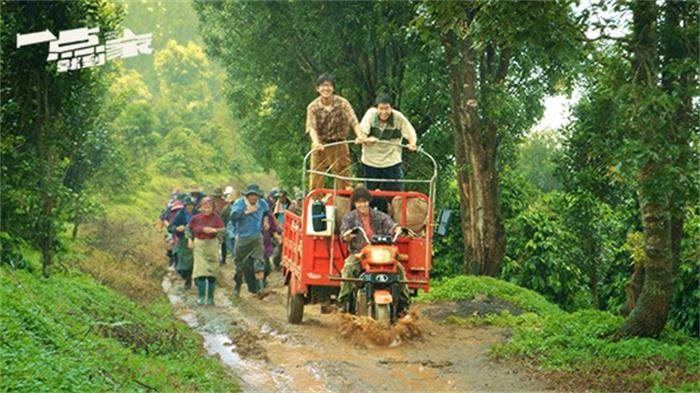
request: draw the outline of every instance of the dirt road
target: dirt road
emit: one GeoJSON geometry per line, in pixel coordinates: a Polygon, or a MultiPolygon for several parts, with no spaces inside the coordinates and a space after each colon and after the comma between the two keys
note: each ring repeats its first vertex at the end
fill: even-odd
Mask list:
{"type": "Polygon", "coordinates": [[[304,312],[304,319],[302,325],[289,325],[286,320],[286,291],[280,273],[273,273],[267,289],[272,293],[263,299],[256,298],[244,290],[241,297],[231,301],[231,268],[228,264],[220,272],[214,306],[196,306],[196,288],[185,292],[180,278],[172,271],[164,280],[163,287],[176,309],[177,314],[204,337],[206,349],[221,358],[243,382],[244,390],[253,392],[282,392],[431,391],[546,391],[548,386],[488,359],[485,354],[490,345],[504,339],[503,330],[490,328],[464,328],[438,323],[420,315],[435,315],[435,309],[443,305],[417,304],[413,309],[418,316],[416,324],[422,335],[411,340],[403,340],[387,346],[379,346],[368,340],[352,340],[340,336],[341,318],[334,314],[321,314],[319,305],[306,305],[304,312]]]}

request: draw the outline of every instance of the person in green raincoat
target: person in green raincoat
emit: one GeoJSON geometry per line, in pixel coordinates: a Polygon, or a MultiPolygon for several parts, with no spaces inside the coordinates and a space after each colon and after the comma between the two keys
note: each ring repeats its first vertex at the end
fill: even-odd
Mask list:
{"type": "Polygon", "coordinates": [[[192,282],[193,257],[192,250],[187,247],[187,240],[185,234],[185,230],[192,217],[198,213],[196,208],[194,199],[188,196],[183,199],[184,208],[180,209],[173,217],[172,221],[168,224],[168,231],[177,237],[177,257],[176,270],[185,281],[184,288],[187,290],[191,288],[192,282]]]}

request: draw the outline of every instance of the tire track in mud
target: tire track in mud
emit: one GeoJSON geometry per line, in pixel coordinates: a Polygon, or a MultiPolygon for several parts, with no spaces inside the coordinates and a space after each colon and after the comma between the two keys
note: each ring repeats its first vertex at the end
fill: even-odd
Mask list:
{"type": "Polygon", "coordinates": [[[289,325],[286,320],[286,288],[279,273],[272,272],[267,290],[271,294],[260,300],[243,289],[240,298],[231,299],[231,267],[229,263],[220,270],[214,306],[196,306],[196,288],[184,291],[182,282],[173,271],[163,280],[163,289],[168,295],[177,315],[203,336],[206,350],[231,368],[232,372],[241,379],[244,391],[263,392],[446,391],[547,391],[546,385],[488,359],[485,354],[491,345],[503,339],[504,331],[491,328],[464,328],[443,324],[420,318],[420,313],[436,305],[418,305],[414,307],[417,317],[417,328],[422,335],[387,346],[378,346],[371,340],[361,340],[356,333],[347,339],[340,333],[349,326],[342,321],[346,316],[321,314],[319,305],[307,305],[304,310],[304,319],[301,325],[289,325]]]}

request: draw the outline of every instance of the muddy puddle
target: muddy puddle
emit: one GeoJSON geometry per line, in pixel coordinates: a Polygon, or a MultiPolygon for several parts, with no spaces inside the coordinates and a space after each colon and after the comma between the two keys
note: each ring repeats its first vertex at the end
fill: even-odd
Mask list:
{"type": "MultiPolygon", "coordinates": [[[[239,347],[231,336],[230,327],[231,321],[225,318],[225,314],[216,311],[218,306],[197,306],[192,293],[187,294],[172,287],[171,274],[162,281],[162,288],[167,294],[178,318],[185,322],[202,336],[205,349],[209,354],[218,358],[222,363],[230,368],[231,372],[243,382],[243,391],[253,392],[266,391],[293,392],[287,388],[288,380],[282,373],[268,372],[266,363],[252,359],[244,359],[238,351],[239,347]]],[[[218,299],[222,307],[231,307],[231,304],[223,299],[218,299]]],[[[271,333],[268,327],[267,333],[271,333]]]]}
{"type": "Polygon", "coordinates": [[[306,305],[302,325],[289,325],[286,320],[286,288],[279,273],[273,273],[268,284],[269,296],[261,299],[244,292],[240,298],[231,299],[230,264],[220,270],[214,306],[196,306],[196,289],[184,290],[181,280],[173,271],[161,282],[177,316],[203,337],[205,350],[227,366],[242,382],[243,391],[251,392],[455,391],[547,391],[544,384],[489,360],[485,354],[490,346],[504,339],[504,332],[496,329],[463,328],[437,322],[420,316],[438,312],[433,305],[416,305],[408,316],[390,329],[376,326],[370,321],[343,314],[322,314],[319,305],[306,305]]]}

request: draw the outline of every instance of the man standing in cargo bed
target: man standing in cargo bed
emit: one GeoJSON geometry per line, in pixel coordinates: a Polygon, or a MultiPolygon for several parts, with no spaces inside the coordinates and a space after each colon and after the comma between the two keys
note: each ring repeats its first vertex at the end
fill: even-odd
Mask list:
{"type": "MultiPolygon", "coordinates": [[[[399,180],[403,179],[402,164],[402,149],[400,145],[403,139],[407,142],[406,148],[414,152],[417,148],[416,143],[417,139],[415,129],[402,113],[392,107],[392,98],[386,94],[380,94],[375,101],[376,106],[369,109],[363,117],[360,126],[366,139],[362,149],[361,161],[364,169],[364,177],[368,179],[378,179],[399,180]]],[[[368,190],[403,191],[403,183],[388,181],[366,181],[368,190]]],[[[386,213],[388,212],[387,203],[390,202],[390,198],[377,197],[372,200],[371,205],[386,213]]]]}
{"type": "MultiPolygon", "coordinates": [[[[349,127],[352,127],[357,137],[356,142],[361,144],[364,139],[358,120],[349,102],[344,98],[333,94],[335,85],[332,77],[325,72],[316,80],[316,90],[320,96],[308,104],[306,118],[306,131],[310,136],[313,152],[311,156],[310,169],[322,172],[332,172],[334,175],[348,177],[349,173],[350,158],[348,144],[343,144],[324,148],[323,145],[346,140],[349,127]]],[[[310,190],[323,187],[324,179],[323,175],[310,173],[310,190]]],[[[338,179],[336,185],[337,189],[344,189],[350,186],[350,180],[338,179]]]]}

